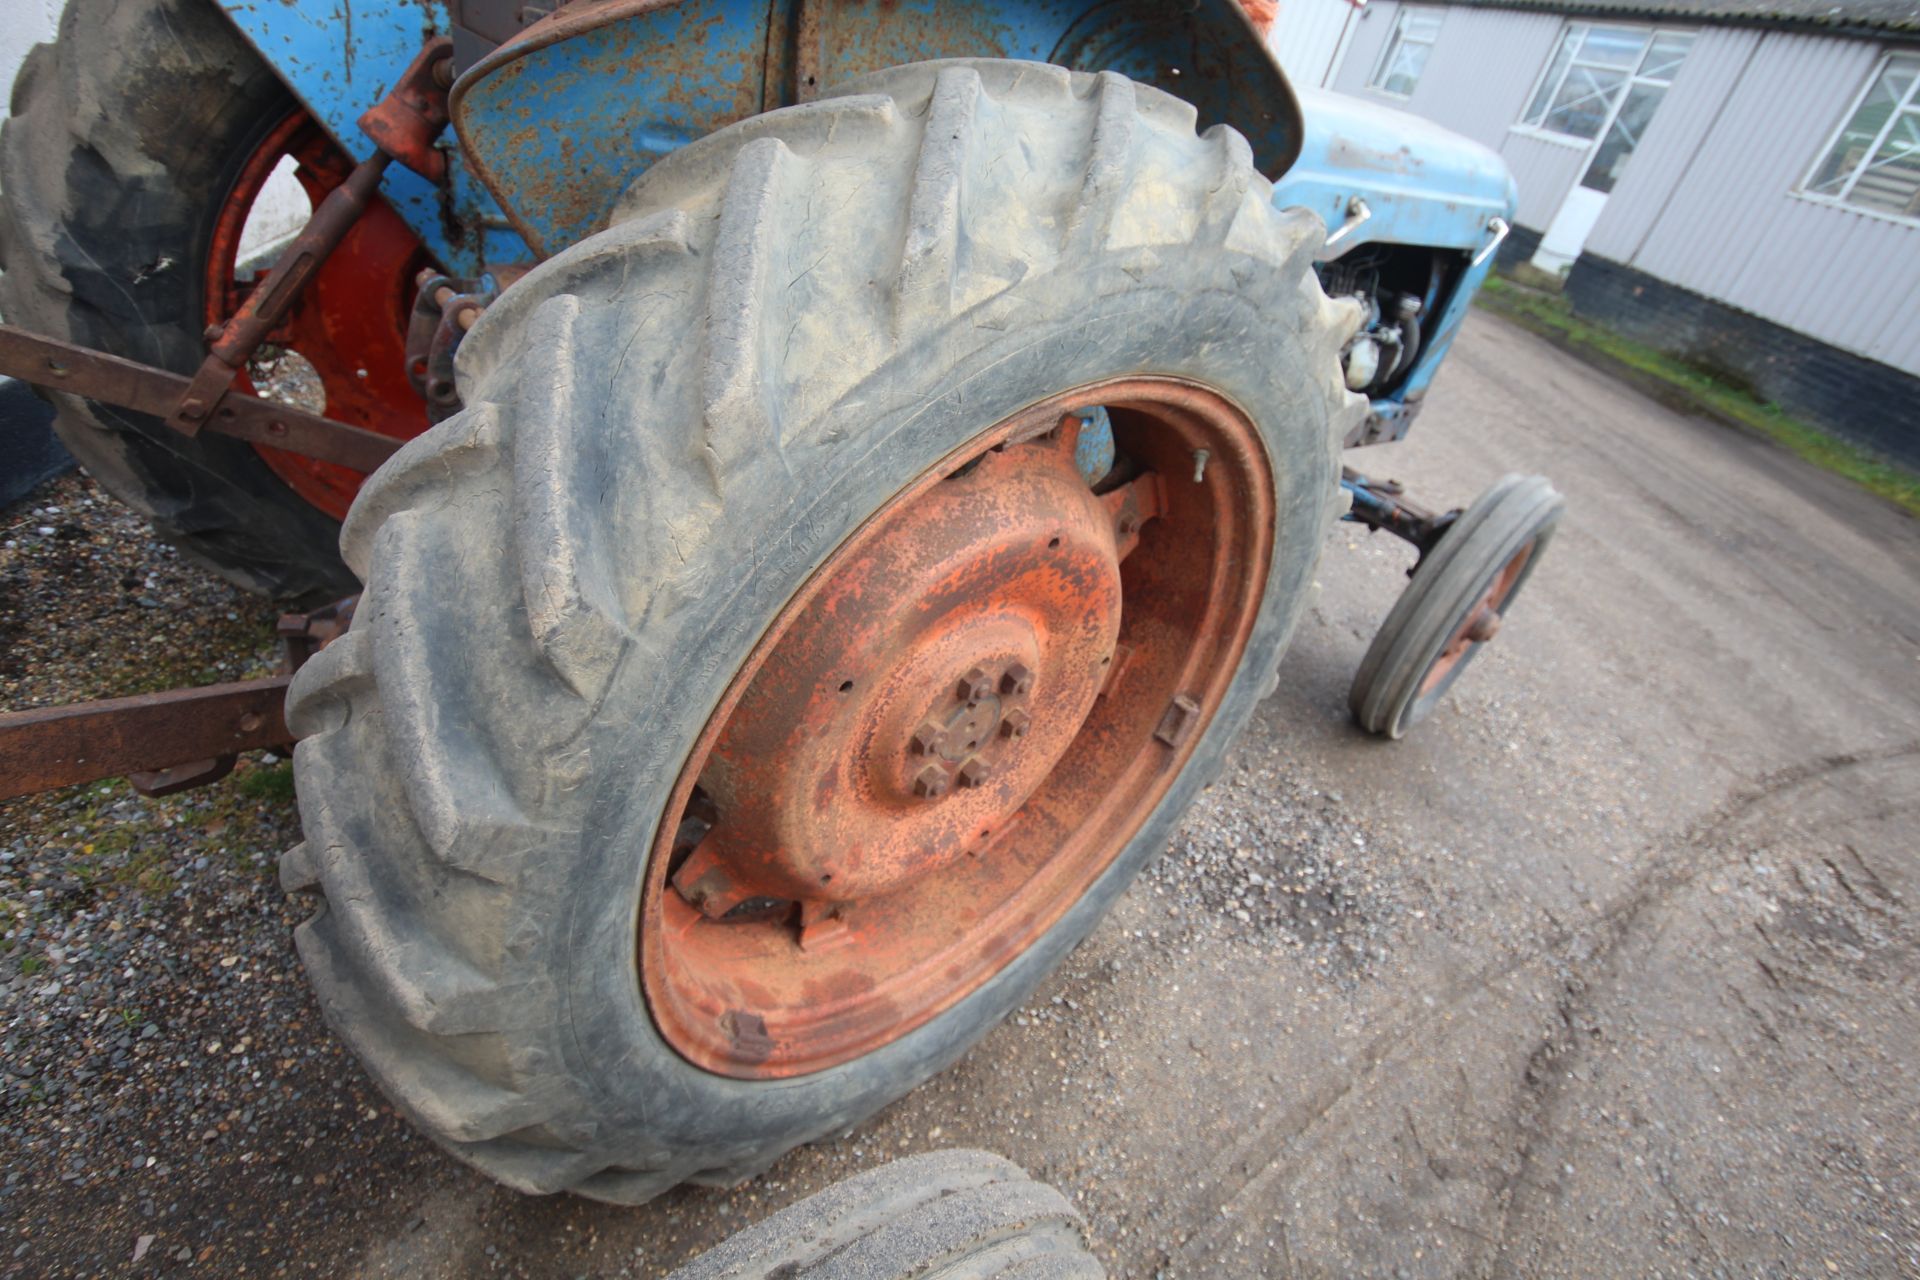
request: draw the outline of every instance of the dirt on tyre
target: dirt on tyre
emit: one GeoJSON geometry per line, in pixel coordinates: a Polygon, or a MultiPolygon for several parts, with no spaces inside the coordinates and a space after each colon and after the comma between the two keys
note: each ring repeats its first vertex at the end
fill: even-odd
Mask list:
{"type": "Polygon", "coordinates": [[[607,229],[542,264],[491,306],[459,351],[464,412],[408,445],[360,493],[341,543],[367,588],[352,631],[302,669],[289,700],[305,843],[283,861],[283,882],[322,898],[296,940],[327,1015],[389,1095],[448,1149],[511,1186],[635,1202],[683,1181],[734,1183],[803,1142],[847,1129],[945,1066],[1031,992],[1156,852],[1266,690],[1303,601],[1335,504],[1338,442],[1365,403],[1343,390],[1336,355],[1358,314],[1324,297],[1309,266],[1325,230],[1308,212],[1276,212],[1240,135],[1221,126],[1196,137],[1192,107],[1118,76],[988,60],[907,66],[723,130],[664,159],[623,198],[607,229]]]}
{"type": "Polygon", "coordinates": [[[1510,474],[1495,482],[1446,529],[1436,547],[1422,560],[1369,647],[1350,688],[1349,705],[1356,722],[1367,731],[1396,740],[1431,714],[1484,645],[1491,641],[1554,534],[1564,510],[1564,499],[1544,477],[1510,474]]]}
{"type": "Polygon", "coordinates": [[[1107,1273],[1086,1247],[1084,1222],[1064,1196],[1001,1157],[980,1151],[947,1150],[906,1157],[850,1177],[745,1229],[673,1273],[669,1280],[740,1280],[776,1276],[796,1280],[898,1280],[937,1276],[947,1280],[1102,1280],[1107,1273]]]}
{"type": "MultiPolygon", "coordinates": [[[[68,0],[56,43],[35,46],[15,79],[9,117],[0,128],[0,314],[7,322],[93,349],[191,375],[205,354],[204,328],[232,313],[232,257],[253,198],[273,165],[272,142],[308,121],[301,179],[315,197],[350,164],[307,118],[285,87],[210,0],[68,0]]],[[[56,392],[56,429],[71,453],[114,495],[150,518],[159,534],[231,581],[274,598],[308,601],[338,597],[356,584],[337,554],[338,518],[359,479],[354,474],[210,433],[189,440],[154,418],[56,392]]],[[[327,410],[353,424],[405,437],[425,426],[424,408],[405,385],[403,368],[377,357],[398,341],[404,284],[425,260],[416,239],[377,201],[336,264],[323,269],[286,328],[314,336],[307,349],[328,375],[327,410]],[[350,324],[324,326],[320,313],[330,305],[354,311],[350,324]],[[350,264],[381,263],[373,275],[350,264]]]]}

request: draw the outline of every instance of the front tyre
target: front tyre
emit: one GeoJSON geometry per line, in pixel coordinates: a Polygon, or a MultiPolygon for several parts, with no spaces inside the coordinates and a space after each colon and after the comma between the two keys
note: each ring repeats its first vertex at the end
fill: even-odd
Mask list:
{"type": "Polygon", "coordinates": [[[623,199],[610,227],[533,271],[494,305],[461,347],[464,412],[405,448],[366,487],[346,522],[342,550],[368,584],[353,631],[302,670],[290,702],[306,843],[284,861],[283,880],[324,897],[298,944],[329,1017],[390,1095],[448,1148],[514,1187],[637,1202],[683,1180],[733,1182],[798,1144],[854,1124],[950,1062],[1031,991],[1162,844],[1267,687],[1308,585],[1336,490],[1337,444],[1363,403],[1342,390],[1336,354],[1355,316],[1324,298],[1308,266],[1324,231],[1309,214],[1278,213],[1233,130],[1194,135],[1191,107],[1126,80],[1031,64],[961,61],[901,68],[725,130],[667,157],[623,199]]]}
{"type": "Polygon", "coordinates": [[[1349,705],[1356,722],[1366,731],[1396,740],[1433,712],[1484,645],[1492,640],[1553,535],[1564,510],[1564,499],[1544,477],[1513,474],[1496,481],[1445,531],[1435,548],[1421,561],[1369,647],[1350,688],[1349,705]]]}

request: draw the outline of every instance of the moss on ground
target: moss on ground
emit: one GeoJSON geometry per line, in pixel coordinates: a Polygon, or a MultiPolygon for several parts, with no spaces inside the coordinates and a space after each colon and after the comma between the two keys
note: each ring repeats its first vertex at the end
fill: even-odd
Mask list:
{"type": "Polygon", "coordinates": [[[1683,406],[1756,432],[1784,446],[1797,455],[1892,502],[1911,513],[1920,516],[1920,475],[1842,440],[1693,366],[1576,316],[1565,298],[1529,289],[1496,277],[1488,279],[1477,300],[1490,310],[1577,351],[1591,352],[1664,385],[1683,406]]]}

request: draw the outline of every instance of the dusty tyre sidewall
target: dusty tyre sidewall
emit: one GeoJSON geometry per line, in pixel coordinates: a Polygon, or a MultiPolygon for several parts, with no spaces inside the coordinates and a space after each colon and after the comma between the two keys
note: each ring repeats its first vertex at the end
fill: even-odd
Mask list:
{"type": "MultiPolygon", "coordinates": [[[[1250,295],[1300,287],[1272,264],[1218,251],[1163,254],[1148,286],[1110,260],[1068,282],[1056,274],[1009,291],[988,308],[1020,319],[998,331],[965,314],[870,377],[827,416],[827,430],[844,414],[876,442],[761,541],[736,592],[702,629],[679,642],[685,665],[669,672],[622,669],[604,706],[643,709],[642,718],[603,732],[593,748],[598,776],[564,929],[572,954],[562,986],[571,1030],[569,1073],[594,1093],[602,1121],[644,1145],[703,1151],[708,1168],[781,1150],[851,1125],[953,1061],[1012,1008],[1090,931],[1146,861],[1165,845],[1181,815],[1251,714],[1299,616],[1330,515],[1337,463],[1324,395],[1325,372],[1309,367],[1305,343],[1288,342],[1250,295]],[[1211,386],[1250,413],[1268,452],[1278,515],[1271,567],[1254,627],[1234,680],[1190,761],[1141,829],[1093,886],[1046,935],[981,987],[927,1024],[853,1063],[791,1080],[752,1083],[709,1074],[685,1062],[661,1039],[644,1003],[635,955],[646,855],[682,762],[729,682],[775,614],[804,580],[865,518],[944,456],[1018,410],[1055,393],[1109,378],[1146,372],[1186,377],[1211,386]],[[900,405],[876,431],[875,403],[900,405]]],[[[768,491],[766,504],[777,511],[790,495],[768,491]]],[[[602,727],[627,719],[602,713],[602,727]]]]}

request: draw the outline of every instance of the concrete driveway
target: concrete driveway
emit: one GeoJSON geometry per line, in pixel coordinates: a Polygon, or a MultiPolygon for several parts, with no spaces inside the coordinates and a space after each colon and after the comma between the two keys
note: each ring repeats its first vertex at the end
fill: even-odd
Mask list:
{"type": "MultiPolygon", "coordinates": [[[[1668,411],[1499,320],[1474,316],[1410,441],[1353,458],[1437,504],[1466,500],[1507,469],[1549,474],[1569,497],[1563,530],[1496,645],[1457,685],[1450,704],[1398,745],[1364,738],[1346,719],[1346,685],[1412,556],[1396,541],[1342,525],[1326,550],[1320,594],[1255,725],[1170,852],[1036,999],[953,1070],[845,1139],[794,1153],[746,1189],[678,1191],[638,1210],[513,1195],[470,1175],[367,1106],[354,1066],[302,1095],[342,1150],[326,1209],[283,1231],[256,1205],[248,1246],[275,1266],[338,1275],[653,1275],[800,1195],[899,1153],[964,1144],[1004,1153],[1082,1205],[1115,1276],[1920,1276],[1920,869],[1920,529],[1913,520],[1765,445],[1668,411]]],[[[239,1164],[179,1213],[206,1216],[245,1209],[251,1175],[239,1164]]]]}
{"type": "Polygon", "coordinates": [[[1473,317],[1410,441],[1354,457],[1439,502],[1465,500],[1506,469],[1549,474],[1570,500],[1562,532],[1503,636],[1434,718],[1398,745],[1362,737],[1345,716],[1346,684],[1411,560],[1403,544],[1343,525],[1324,558],[1321,593],[1256,724],[1176,845],[1034,1003],[955,1068],[847,1139],[788,1156],[763,1183],[732,1193],[685,1191],[637,1211],[516,1198],[475,1185],[429,1197],[411,1234],[369,1243],[368,1273],[497,1266],[539,1275],[664,1266],[819,1185],[893,1154],[951,1144],[996,1149],[1063,1188],[1090,1216],[1101,1253],[1116,1276],[1920,1275],[1920,870],[1920,530],[1914,521],[1768,446],[1672,413],[1498,319],[1473,317]]]}

